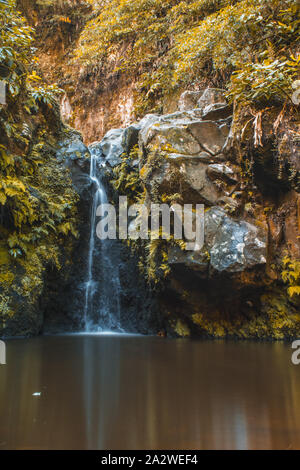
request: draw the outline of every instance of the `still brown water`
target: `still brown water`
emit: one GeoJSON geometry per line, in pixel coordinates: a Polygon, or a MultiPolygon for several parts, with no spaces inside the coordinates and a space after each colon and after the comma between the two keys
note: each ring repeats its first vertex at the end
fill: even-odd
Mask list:
{"type": "Polygon", "coordinates": [[[0,449],[232,449],[300,449],[300,366],[291,364],[291,346],[281,343],[219,342],[179,340],[169,340],[153,337],[72,335],[7,341],[7,365],[0,365],[0,449]]]}

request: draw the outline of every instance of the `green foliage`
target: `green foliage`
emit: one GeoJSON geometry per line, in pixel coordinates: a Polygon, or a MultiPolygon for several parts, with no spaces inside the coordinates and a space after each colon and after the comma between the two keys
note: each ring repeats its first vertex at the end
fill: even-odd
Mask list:
{"type": "Polygon", "coordinates": [[[299,6],[297,0],[242,0],[238,1],[220,0],[183,0],[179,2],[172,0],[113,0],[104,2],[96,2],[94,16],[87,24],[81,35],[74,57],[74,62],[79,63],[88,70],[107,70],[117,73],[123,72],[139,77],[137,100],[137,110],[139,114],[160,109],[161,100],[180,87],[201,87],[203,79],[210,80],[215,84],[229,85],[229,97],[245,102],[252,102],[268,99],[285,101],[291,94],[291,84],[299,69],[299,59],[290,55],[296,54],[299,37],[299,6]]]}
{"type": "Polygon", "coordinates": [[[284,268],[281,274],[283,280],[288,286],[288,293],[291,298],[295,295],[300,295],[300,261],[292,259],[287,255],[283,259],[282,263],[284,268]]]}
{"type": "Polygon", "coordinates": [[[177,59],[175,81],[185,81],[193,76],[210,70],[221,73],[237,70],[233,75],[231,90],[231,97],[246,100],[258,100],[262,97],[269,99],[274,96],[286,99],[286,95],[291,91],[291,79],[298,69],[299,63],[296,59],[291,62],[289,55],[292,47],[296,48],[299,37],[299,8],[296,1],[271,0],[243,0],[233,5],[229,5],[218,12],[207,17],[195,28],[178,38],[175,48],[177,59]]]}
{"type": "Polygon", "coordinates": [[[34,70],[36,62],[31,46],[33,30],[27,26],[25,21],[17,11],[14,0],[0,1],[0,77],[7,83],[7,104],[0,106],[0,304],[4,307],[0,314],[0,320],[12,312],[13,292],[34,302],[41,293],[43,286],[43,274],[47,266],[52,264],[58,269],[62,241],[68,235],[77,236],[76,207],[78,197],[74,190],[67,170],[56,161],[54,148],[62,129],[62,124],[51,110],[58,107],[55,97],[61,92],[56,85],[46,86],[34,70]]]}
{"type": "Polygon", "coordinates": [[[64,93],[64,90],[58,88],[56,84],[51,85],[39,87],[32,87],[30,88],[31,94],[34,100],[37,104],[43,104],[49,107],[50,108],[57,106],[57,96],[58,96],[64,93]]]}
{"type": "Polygon", "coordinates": [[[112,0],[104,2],[96,2],[95,15],[87,24],[80,36],[79,43],[74,55],[74,64],[79,63],[85,67],[87,71],[92,70],[107,69],[111,73],[125,72],[139,77],[137,104],[137,109],[140,115],[148,111],[158,111],[157,102],[173,88],[172,84],[174,39],[189,27],[194,26],[209,13],[217,10],[229,2],[225,0],[186,0],[179,2],[175,0],[143,0],[139,1],[125,0],[112,0]]]}
{"type": "Polygon", "coordinates": [[[23,86],[24,80],[24,68],[30,64],[32,38],[33,29],[29,27],[21,16],[15,13],[15,0],[0,1],[0,77],[7,85],[7,91],[11,97],[17,96],[20,92],[23,86]]]}

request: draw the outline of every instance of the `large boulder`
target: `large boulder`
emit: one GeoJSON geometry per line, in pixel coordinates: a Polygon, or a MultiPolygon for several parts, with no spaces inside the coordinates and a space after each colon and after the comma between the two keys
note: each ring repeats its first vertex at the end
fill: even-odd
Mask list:
{"type": "Polygon", "coordinates": [[[267,250],[267,228],[263,222],[257,222],[245,206],[245,200],[243,196],[240,165],[227,150],[226,143],[230,134],[233,108],[226,102],[224,90],[210,88],[199,92],[185,92],[180,98],[178,111],[167,115],[148,115],[139,123],[140,167],[140,177],[145,186],[147,204],[164,200],[193,205],[203,203],[205,207],[204,232],[204,245],[193,250],[186,250],[183,244],[168,243],[169,282],[160,299],[161,307],[165,314],[167,332],[176,332],[176,318],[193,331],[199,330],[200,313],[204,310],[208,318],[205,328],[210,329],[213,322],[209,317],[216,315],[238,315],[245,298],[252,299],[255,304],[259,296],[262,280],[261,274],[266,266],[267,250]]]}
{"type": "Polygon", "coordinates": [[[148,119],[141,125],[140,136],[140,142],[146,150],[152,145],[160,145],[163,150],[176,152],[185,155],[199,155],[203,150],[213,155],[221,153],[229,133],[230,125],[228,119],[216,121],[204,120],[195,111],[193,112],[178,112],[168,115],[162,116],[150,115],[148,119]]]}
{"type": "Polygon", "coordinates": [[[217,120],[224,119],[232,115],[233,109],[232,104],[228,104],[225,96],[226,90],[215,88],[207,88],[200,91],[186,91],[181,94],[178,104],[178,110],[182,112],[188,112],[196,114],[204,120],[217,120]]]}
{"type": "Polygon", "coordinates": [[[237,182],[238,177],[235,174],[234,170],[229,166],[223,163],[216,163],[212,164],[208,164],[206,172],[210,179],[215,180],[215,179],[219,179],[231,182],[232,183],[237,182]]]}
{"type": "Polygon", "coordinates": [[[109,166],[113,168],[122,163],[122,154],[129,154],[133,147],[138,144],[139,133],[141,128],[143,124],[137,123],[130,126],[124,129],[112,129],[109,131],[107,133],[101,141],[90,144],[89,149],[95,153],[98,157],[102,157],[109,166]]]}
{"type": "Polygon", "coordinates": [[[202,249],[193,251],[183,250],[177,247],[171,247],[169,251],[169,261],[171,265],[184,264],[193,270],[205,272],[207,276],[212,275],[214,271],[218,272],[237,273],[266,263],[266,234],[256,226],[242,220],[235,220],[227,215],[223,208],[215,206],[205,212],[204,231],[204,245],[202,249]]]}
{"type": "Polygon", "coordinates": [[[196,109],[200,109],[204,112],[207,112],[209,106],[217,105],[218,107],[227,105],[227,101],[225,96],[226,90],[221,89],[217,88],[208,88],[198,91],[184,91],[181,95],[178,102],[178,107],[179,111],[188,111],[196,109]]]}
{"type": "Polygon", "coordinates": [[[210,206],[216,204],[218,200],[223,194],[220,190],[217,180],[221,172],[224,185],[231,186],[236,183],[234,172],[224,161],[225,157],[222,151],[230,129],[228,119],[216,121],[203,121],[196,109],[188,111],[180,111],[167,115],[160,116],[154,115],[148,115],[139,124],[140,129],[139,138],[140,148],[143,155],[140,162],[140,175],[149,193],[154,189],[161,194],[169,194],[180,193],[185,202],[202,202],[210,206]],[[223,170],[218,172],[218,164],[223,170]],[[220,166],[221,162],[225,163],[220,166]]]}
{"type": "Polygon", "coordinates": [[[206,108],[206,107],[215,104],[220,104],[226,106],[227,104],[226,98],[225,96],[226,90],[215,88],[206,88],[202,93],[197,102],[197,107],[203,109],[204,113],[206,108]]]}
{"type": "Polygon", "coordinates": [[[209,88],[201,92],[185,92],[181,97],[179,103],[179,111],[168,115],[148,115],[138,125],[140,129],[139,139],[142,155],[140,166],[140,175],[146,187],[149,201],[160,196],[176,194],[177,201],[179,196],[182,203],[203,203],[207,208],[205,215],[205,244],[201,251],[192,252],[181,250],[177,247],[170,247],[169,260],[171,265],[184,264],[193,270],[210,272],[211,276],[213,271],[231,273],[244,271],[266,263],[266,233],[252,222],[244,218],[243,211],[239,213],[242,203],[231,196],[239,185],[240,170],[223,152],[230,129],[230,117],[231,107],[227,105],[224,90],[209,88]],[[207,120],[208,115],[216,118],[207,120]]]}

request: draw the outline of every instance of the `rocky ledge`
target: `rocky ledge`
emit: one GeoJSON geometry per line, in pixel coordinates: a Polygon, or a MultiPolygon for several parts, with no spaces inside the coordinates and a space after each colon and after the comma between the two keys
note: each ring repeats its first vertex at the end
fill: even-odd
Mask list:
{"type": "MultiPolygon", "coordinates": [[[[133,193],[140,184],[139,202],[142,198],[145,204],[167,202],[185,204],[205,204],[205,241],[202,250],[190,251],[179,245],[164,242],[157,248],[168,266],[159,294],[161,314],[164,319],[164,330],[171,334],[222,337],[282,338],[296,335],[300,332],[297,311],[297,301],[288,298],[279,273],[274,267],[274,240],[271,235],[279,229],[277,216],[289,197],[291,208],[299,198],[292,190],[288,190],[273,212],[271,219],[266,216],[268,199],[261,194],[253,182],[253,194],[246,183],[240,160],[231,145],[233,109],[227,102],[223,90],[210,88],[200,91],[184,92],[180,98],[177,112],[167,115],[147,115],[139,122],[125,129],[113,129],[105,136],[102,142],[93,144],[106,160],[112,184],[121,190],[119,167],[123,166],[122,178],[130,182],[123,186],[130,196],[132,175],[136,175],[138,182],[134,185],[133,193]]],[[[296,235],[291,228],[295,220],[290,218],[286,234],[297,251],[295,243],[296,235]]],[[[147,255],[141,258],[146,272],[152,243],[142,245],[147,255]]],[[[156,254],[156,275],[161,277],[160,256],[156,254]]]]}

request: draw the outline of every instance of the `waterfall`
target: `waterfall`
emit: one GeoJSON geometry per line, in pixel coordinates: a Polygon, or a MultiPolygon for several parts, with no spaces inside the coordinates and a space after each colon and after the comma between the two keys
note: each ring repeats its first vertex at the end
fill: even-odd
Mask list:
{"type": "Polygon", "coordinates": [[[120,284],[118,260],[114,254],[114,240],[99,240],[96,234],[96,227],[97,223],[96,212],[99,205],[108,202],[107,194],[101,176],[101,169],[104,165],[104,161],[103,157],[99,155],[98,149],[91,147],[90,179],[93,183],[95,190],[93,198],[91,214],[87,272],[87,279],[85,287],[84,321],[85,331],[120,331],[120,296],[121,288],[120,284]]]}

